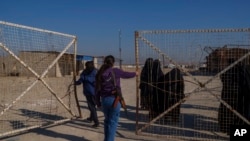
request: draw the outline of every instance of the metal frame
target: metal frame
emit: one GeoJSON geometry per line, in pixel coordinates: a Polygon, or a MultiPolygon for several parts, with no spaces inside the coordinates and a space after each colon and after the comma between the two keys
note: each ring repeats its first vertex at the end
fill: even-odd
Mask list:
{"type": "MultiPolygon", "coordinates": [[[[228,104],[211,91],[207,89],[207,85],[211,83],[213,80],[217,78],[222,74],[233,67],[241,61],[250,56],[250,52],[247,53],[243,56],[238,59],[211,78],[204,82],[200,81],[187,71],[182,68],[179,64],[165,53],[160,50],[160,48],[159,48],[143,36],[145,34],[164,34],[191,33],[201,33],[222,32],[250,32],[250,28],[245,28],[241,29],[217,29],[185,30],[163,30],[141,31],[135,31],[135,58],[136,70],[139,70],[139,50],[139,41],[141,41],[155,52],[166,59],[173,64],[196,83],[197,87],[193,89],[190,93],[185,93],[186,97],[178,102],[162,113],[140,128],[139,127],[138,114],[139,116],[139,85],[140,81],[138,76],[136,79],[136,107],[137,105],[136,114],[136,134],[140,135],[153,136],[161,137],[165,137],[168,135],[164,136],[155,134],[151,134],[145,133],[142,131],[150,126],[156,121],[161,118],[169,112],[176,107],[181,104],[192,95],[199,91],[203,90],[207,91],[210,95],[214,96],[218,101],[224,105],[247,124],[250,125],[250,121],[249,121],[239,113],[235,110],[228,104]]],[[[184,139],[187,137],[179,137],[184,139]]]]}
{"type": "Polygon", "coordinates": [[[21,129],[16,129],[12,131],[3,133],[0,133],[0,137],[22,132],[27,131],[31,129],[37,128],[49,125],[58,124],[71,120],[74,116],[74,118],[81,117],[82,117],[78,100],[76,89],[75,85],[74,88],[74,93],[77,106],[79,114],[75,114],[63,101],[57,94],[48,84],[44,79],[44,78],[49,71],[57,62],[63,55],[67,50],[73,46],[74,51],[73,70],[73,80],[77,79],[76,78],[76,61],[77,43],[76,39],[77,40],[76,36],[61,33],[52,31],[35,28],[27,26],[0,21],[0,24],[11,26],[18,28],[26,29],[28,30],[40,32],[53,34],[62,36],[70,38],[72,38],[71,42],[68,43],[68,44],[53,61],[41,75],[40,75],[27,64],[23,61],[11,50],[7,46],[2,43],[0,43],[0,48],[2,49],[10,55],[23,66],[28,69],[31,73],[35,75],[36,79],[33,83],[17,97],[5,108],[1,111],[0,116],[1,117],[2,116],[16,104],[20,100],[21,100],[24,95],[34,86],[40,81],[49,91],[64,108],[67,112],[69,112],[72,117],[72,118],[60,120],[49,123],[38,125],[33,126],[25,127],[21,129]]]}

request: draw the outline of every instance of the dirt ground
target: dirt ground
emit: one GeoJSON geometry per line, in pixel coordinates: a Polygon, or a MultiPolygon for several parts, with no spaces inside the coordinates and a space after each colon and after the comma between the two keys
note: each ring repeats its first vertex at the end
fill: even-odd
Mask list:
{"type": "MultiPolygon", "coordinates": [[[[82,94],[82,87],[78,85],[77,90],[78,96],[83,118],[81,119],[71,119],[73,120],[58,125],[50,126],[42,128],[33,129],[27,132],[23,132],[23,133],[7,137],[0,139],[2,141],[33,141],[31,140],[38,141],[100,141],[104,139],[103,121],[104,119],[102,111],[98,108],[98,115],[100,122],[100,126],[97,128],[93,128],[90,126],[94,123],[88,123],[83,120],[89,115],[87,108],[85,97],[82,94]]],[[[141,136],[135,134],[135,128],[136,122],[135,124],[136,90],[136,78],[131,78],[133,79],[122,80],[122,88],[123,94],[125,98],[128,109],[128,119],[125,115],[123,109],[122,110],[116,137],[116,141],[156,141],[160,140],[154,137],[150,137],[139,135],[141,136]]]]}
{"type": "MultiPolygon", "coordinates": [[[[73,119],[67,122],[58,125],[50,126],[42,128],[33,129],[27,132],[23,132],[22,134],[15,135],[0,139],[2,141],[65,141],[102,141],[104,138],[103,121],[104,119],[102,111],[98,108],[98,117],[100,121],[100,126],[97,128],[92,128],[91,126],[93,123],[84,122],[84,119],[88,117],[89,113],[87,109],[87,106],[85,98],[82,93],[82,86],[78,86],[77,91],[82,114],[83,117],[80,119],[73,119]]],[[[200,93],[191,95],[186,102],[182,104],[182,110],[181,108],[183,126],[186,126],[184,134],[189,134],[189,133],[201,135],[201,133],[199,133],[204,125],[208,125],[208,129],[213,131],[213,134],[221,134],[217,130],[216,115],[217,117],[217,110],[219,103],[213,95],[201,91],[200,93]],[[194,122],[201,121],[196,119],[203,117],[205,117],[203,121],[198,123],[199,130],[194,130],[194,122]],[[194,117],[189,116],[191,115],[197,115],[198,112],[200,116],[194,117]],[[212,121],[205,121],[206,120],[210,120],[215,119],[212,121]],[[201,109],[197,109],[198,106],[201,109]]],[[[116,137],[116,141],[157,141],[162,140],[175,141],[179,141],[182,139],[170,138],[160,138],[153,136],[138,135],[135,133],[136,125],[136,78],[130,79],[122,79],[121,83],[122,87],[122,91],[127,104],[128,116],[126,116],[122,108],[121,115],[117,132],[116,137]]],[[[185,93],[191,92],[198,86],[193,83],[188,83],[194,80],[186,77],[185,88],[185,93]]],[[[217,92],[215,95],[220,96],[219,92],[221,88],[217,86],[221,85],[219,80],[215,79],[214,81],[210,83],[207,87],[212,89],[217,92]]],[[[204,82],[209,79],[207,77],[201,78],[199,77],[198,79],[204,82]]],[[[225,137],[221,140],[228,139],[226,135],[220,135],[225,137]]],[[[207,134],[203,134],[207,136],[213,136],[206,133],[207,134]]],[[[176,132],[177,135],[182,133],[176,132]]]]}

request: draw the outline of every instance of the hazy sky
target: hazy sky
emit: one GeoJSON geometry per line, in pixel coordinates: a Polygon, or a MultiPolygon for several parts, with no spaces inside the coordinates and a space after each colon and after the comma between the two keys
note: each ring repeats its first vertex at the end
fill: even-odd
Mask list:
{"type": "Polygon", "coordinates": [[[160,30],[183,29],[235,28],[250,28],[250,0],[1,0],[0,5],[0,21],[4,21],[24,25],[65,33],[75,35],[78,37],[78,53],[80,54],[97,56],[113,54],[114,56],[119,57],[119,30],[121,30],[121,40],[122,56],[125,62],[130,63],[134,58],[134,32],[137,30],[160,30]]]}

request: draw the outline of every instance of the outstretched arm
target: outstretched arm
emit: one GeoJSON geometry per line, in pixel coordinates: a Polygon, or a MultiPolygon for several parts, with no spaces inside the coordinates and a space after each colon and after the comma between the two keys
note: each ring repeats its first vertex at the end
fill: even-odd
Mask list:
{"type": "Polygon", "coordinates": [[[139,71],[133,72],[129,72],[121,70],[120,69],[120,74],[121,78],[132,78],[139,75],[139,71]]]}
{"type": "Polygon", "coordinates": [[[83,83],[83,79],[84,79],[82,75],[81,75],[79,79],[77,81],[76,80],[74,84],[77,85],[79,85],[83,83]]]}

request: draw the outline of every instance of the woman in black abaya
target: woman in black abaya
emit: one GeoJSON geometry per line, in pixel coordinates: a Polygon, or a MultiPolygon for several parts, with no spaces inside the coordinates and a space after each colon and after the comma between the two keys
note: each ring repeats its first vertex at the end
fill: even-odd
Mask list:
{"type": "Polygon", "coordinates": [[[143,67],[140,78],[140,84],[139,89],[140,87],[140,103],[141,109],[148,109],[149,101],[149,95],[151,95],[152,91],[151,82],[152,84],[152,74],[153,62],[153,58],[147,58],[143,67]]]}

